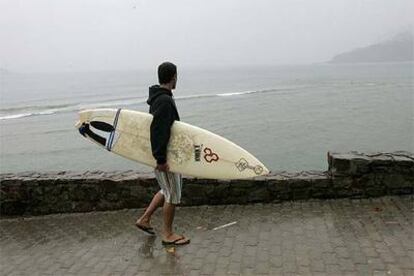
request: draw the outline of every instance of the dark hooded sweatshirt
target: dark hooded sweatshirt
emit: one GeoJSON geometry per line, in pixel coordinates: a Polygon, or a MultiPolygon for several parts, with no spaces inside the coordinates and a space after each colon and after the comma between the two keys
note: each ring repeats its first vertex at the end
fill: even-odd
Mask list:
{"type": "Polygon", "coordinates": [[[172,93],[169,89],[162,88],[158,85],[154,85],[149,88],[149,97],[147,102],[150,107],[149,111],[153,116],[153,118],[150,129],[150,134],[152,153],[158,164],[164,164],[167,160],[167,147],[170,137],[171,131],[171,127],[175,120],[179,121],[180,120],[179,116],[172,93]]]}

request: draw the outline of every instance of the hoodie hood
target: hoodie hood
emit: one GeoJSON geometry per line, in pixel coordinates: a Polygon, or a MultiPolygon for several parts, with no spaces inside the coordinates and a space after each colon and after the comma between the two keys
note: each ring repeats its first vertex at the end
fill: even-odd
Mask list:
{"type": "Polygon", "coordinates": [[[149,88],[149,96],[147,100],[147,104],[150,105],[152,104],[155,99],[159,96],[163,94],[168,94],[166,95],[172,96],[172,92],[169,90],[165,88],[163,88],[158,85],[154,85],[150,87],[149,88]]]}

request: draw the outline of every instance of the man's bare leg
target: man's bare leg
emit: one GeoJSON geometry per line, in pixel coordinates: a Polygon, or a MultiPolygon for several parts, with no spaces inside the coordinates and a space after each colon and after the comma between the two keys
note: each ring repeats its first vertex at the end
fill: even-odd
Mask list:
{"type": "Polygon", "coordinates": [[[163,208],[164,227],[163,228],[163,241],[167,242],[171,242],[176,241],[175,243],[176,245],[185,244],[189,242],[189,240],[180,235],[178,235],[174,233],[173,232],[172,226],[175,214],[175,204],[170,204],[172,203],[165,202],[163,208]]]}
{"type": "Polygon", "coordinates": [[[164,240],[169,241],[167,240],[172,240],[171,237],[173,235],[172,224],[174,219],[175,213],[175,205],[167,202],[165,202],[163,208],[163,219],[164,223],[163,230],[163,234],[164,240]]]}
{"type": "Polygon", "coordinates": [[[150,223],[152,214],[156,211],[157,208],[163,206],[164,202],[164,195],[160,192],[162,191],[158,191],[154,196],[150,204],[147,208],[144,213],[135,223],[146,227],[151,227],[151,225],[150,223]]]}

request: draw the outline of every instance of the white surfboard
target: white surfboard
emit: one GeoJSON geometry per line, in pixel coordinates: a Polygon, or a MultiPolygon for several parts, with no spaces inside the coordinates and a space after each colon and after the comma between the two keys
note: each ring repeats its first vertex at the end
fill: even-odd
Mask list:
{"type": "MultiPolygon", "coordinates": [[[[171,171],[200,178],[221,179],[242,179],[266,175],[270,172],[261,162],[248,152],[232,142],[220,136],[201,128],[183,122],[175,121],[172,126],[170,139],[167,151],[167,160],[171,171]]],[[[124,109],[92,109],[79,112],[79,120],[75,125],[87,139],[114,153],[129,159],[152,167],[156,167],[156,161],[152,155],[150,139],[150,127],[152,120],[152,114],[124,109]]]]}

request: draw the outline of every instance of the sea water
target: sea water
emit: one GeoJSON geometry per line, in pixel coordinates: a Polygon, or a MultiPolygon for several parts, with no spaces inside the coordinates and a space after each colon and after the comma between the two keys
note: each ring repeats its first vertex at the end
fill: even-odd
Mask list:
{"type": "MultiPolygon", "coordinates": [[[[273,171],[327,170],[326,155],[328,151],[343,152],[355,150],[364,152],[404,150],[414,152],[413,79],[413,63],[395,63],[391,64],[326,64],[222,68],[210,69],[179,68],[177,89],[173,91],[182,121],[204,128],[227,138],[249,151],[273,171]]],[[[74,127],[79,109],[103,107],[132,109],[147,112],[148,87],[157,82],[156,70],[144,71],[118,71],[66,73],[20,73],[0,72],[0,134],[1,172],[37,171],[136,170],[147,172],[152,169],[108,152],[83,138],[74,127]]]]}

